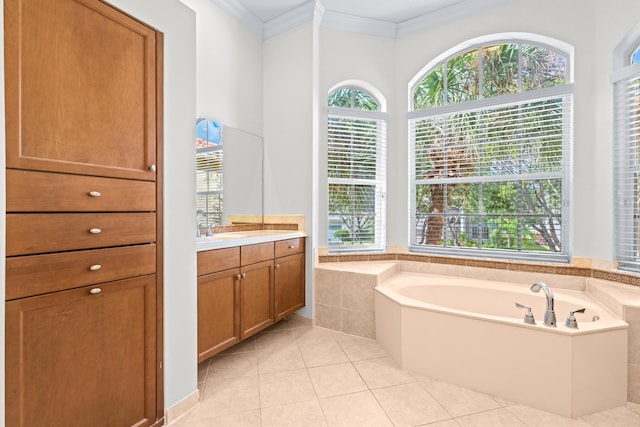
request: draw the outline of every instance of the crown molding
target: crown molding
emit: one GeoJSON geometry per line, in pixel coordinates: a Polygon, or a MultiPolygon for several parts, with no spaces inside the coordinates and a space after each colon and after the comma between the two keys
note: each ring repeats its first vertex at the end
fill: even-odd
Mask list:
{"type": "Polygon", "coordinates": [[[398,23],[350,15],[325,9],[320,0],[311,0],[283,14],[264,23],[260,20],[236,0],[210,0],[239,21],[262,39],[268,39],[302,24],[311,21],[330,28],[387,38],[398,38],[414,32],[431,28],[493,8],[515,1],[513,0],[484,0],[480,2],[476,0],[463,0],[450,6],[398,23]]]}
{"type": "Polygon", "coordinates": [[[411,33],[431,28],[484,11],[515,1],[513,0],[484,0],[480,2],[472,0],[463,0],[452,5],[402,22],[398,24],[397,38],[402,37],[411,33]]]}
{"type": "Polygon", "coordinates": [[[324,8],[319,2],[313,1],[309,1],[283,14],[264,23],[263,28],[263,37],[265,40],[275,36],[307,22],[312,22],[315,18],[316,11],[324,12],[324,8]],[[319,5],[319,9],[315,6],[319,5]]]}
{"type": "Polygon", "coordinates": [[[209,0],[213,3],[232,16],[258,36],[261,40],[264,36],[264,26],[262,22],[239,2],[235,0],[209,0]]]}
{"type": "Polygon", "coordinates": [[[367,18],[344,14],[329,10],[327,10],[324,15],[322,21],[322,25],[328,27],[341,30],[388,38],[396,38],[398,28],[397,24],[385,21],[367,18]]]}

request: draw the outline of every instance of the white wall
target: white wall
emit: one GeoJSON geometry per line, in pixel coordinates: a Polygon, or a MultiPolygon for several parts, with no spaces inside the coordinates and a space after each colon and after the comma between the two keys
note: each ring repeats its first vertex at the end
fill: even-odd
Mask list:
{"type": "MultiPolygon", "coordinates": [[[[308,231],[316,218],[313,210],[313,149],[314,67],[314,24],[309,22],[265,41],[263,46],[264,68],[264,117],[265,169],[265,215],[305,214],[308,231]]],[[[312,235],[307,246],[307,306],[299,313],[306,316],[311,316],[313,303],[311,287],[313,276],[312,235]]]]}
{"type": "Polygon", "coordinates": [[[227,126],[231,126],[258,135],[262,135],[263,90],[262,85],[262,40],[252,32],[209,0],[181,0],[196,12],[196,111],[199,116],[210,118],[227,126]]]}

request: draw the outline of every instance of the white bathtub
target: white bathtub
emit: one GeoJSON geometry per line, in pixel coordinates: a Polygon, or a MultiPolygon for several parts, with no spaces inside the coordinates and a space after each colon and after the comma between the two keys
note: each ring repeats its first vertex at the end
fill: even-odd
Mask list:
{"type": "Polygon", "coordinates": [[[627,399],[627,323],[616,318],[585,293],[553,289],[558,327],[554,328],[542,325],[547,300],[543,292],[536,294],[529,290],[529,286],[498,283],[480,280],[404,272],[400,272],[376,288],[375,299],[376,339],[402,368],[565,416],[574,417],[623,405],[627,399]],[[577,313],[578,329],[567,328],[564,324],[569,311],[584,306],[585,314],[577,313]],[[536,325],[524,324],[525,310],[515,308],[515,302],[530,306],[536,319],[536,325]]]}

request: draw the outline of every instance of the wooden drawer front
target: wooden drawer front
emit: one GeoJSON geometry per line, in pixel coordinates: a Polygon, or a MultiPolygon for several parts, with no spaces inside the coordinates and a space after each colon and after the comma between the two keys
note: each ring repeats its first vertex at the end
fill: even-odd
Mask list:
{"type": "Polygon", "coordinates": [[[137,211],[156,211],[156,205],[155,182],[141,181],[82,176],[53,173],[13,170],[8,169],[6,174],[7,180],[7,212],[76,212],[137,211]]]}
{"type": "Polygon", "coordinates": [[[156,244],[132,246],[28,256],[12,257],[6,259],[6,299],[9,300],[63,290],[121,279],[151,274],[156,271],[156,244]]]}
{"type": "Polygon", "coordinates": [[[197,275],[200,276],[212,273],[239,267],[240,265],[240,247],[231,247],[233,248],[228,248],[205,251],[198,252],[197,257],[197,275]]]}
{"type": "Polygon", "coordinates": [[[80,214],[6,214],[7,242],[7,255],[10,256],[95,248],[127,245],[156,242],[156,217],[154,213],[98,214],[80,214]]]}
{"type": "Polygon", "coordinates": [[[252,264],[263,261],[272,260],[274,257],[274,244],[275,243],[271,242],[257,244],[244,246],[241,247],[241,265],[247,265],[252,264]]]}
{"type": "Polygon", "coordinates": [[[279,257],[286,256],[297,253],[303,252],[305,248],[305,238],[296,238],[295,239],[283,240],[275,242],[275,258],[279,257]]]}

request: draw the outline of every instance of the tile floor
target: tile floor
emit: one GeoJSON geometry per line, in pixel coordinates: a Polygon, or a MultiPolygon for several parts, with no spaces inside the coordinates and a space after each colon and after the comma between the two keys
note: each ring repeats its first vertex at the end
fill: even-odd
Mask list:
{"type": "Polygon", "coordinates": [[[587,426],[640,426],[640,405],[632,404],[576,419],[569,419],[515,403],[398,369],[394,363],[374,341],[311,326],[306,319],[294,315],[198,366],[198,380],[201,397],[199,405],[172,423],[171,427],[194,427],[217,426],[229,427],[346,426],[350,427],[405,426],[455,427],[460,426],[542,426],[546,427],[587,426]]]}

